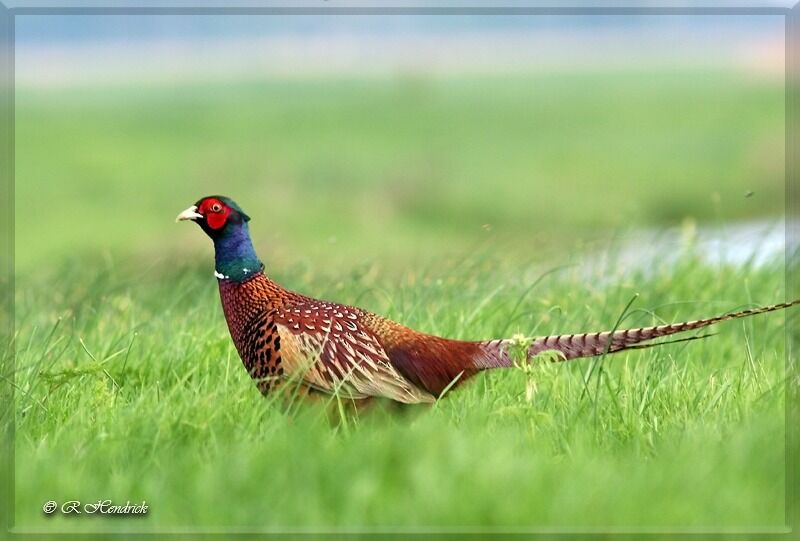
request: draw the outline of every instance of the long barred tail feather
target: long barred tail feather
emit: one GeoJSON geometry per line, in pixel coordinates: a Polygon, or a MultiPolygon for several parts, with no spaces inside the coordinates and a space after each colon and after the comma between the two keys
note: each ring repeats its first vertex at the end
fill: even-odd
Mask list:
{"type": "MultiPolygon", "coordinates": [[[[544,351],[555,351],[561,354],[565,360],[601,355],[625,350],[652,347],[672,342],[648,343],[652,340],[682,332],[704,328],[721,322],[789,308],[800,303],[800,299],[764,307],[744,310],[711,318],[672,324],[607,332],[547,336],[535,339],[528,351],[529,359],[544,351]]],[[[711,335],[705,335],[677,340],[682,341],[704,338],[711,335]]]]}
{"type": "Polygon", "coordinates": [[[687,337],[683,338],[679,338],[657,342],[643,343],[638,344],[626,347],[626,350],[637,349],[645,349],[662,345],[678,343],[705,339],[714,336],[719,333],[708,333],[700,335],[687,337]]]}

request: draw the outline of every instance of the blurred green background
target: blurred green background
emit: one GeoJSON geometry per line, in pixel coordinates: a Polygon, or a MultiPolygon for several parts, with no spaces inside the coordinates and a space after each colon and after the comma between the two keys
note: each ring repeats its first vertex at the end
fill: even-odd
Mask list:
{"type": "Polygon", "coordinates": [[[728,325],[712,340],[608,358],[599,372],[587,361],[542,368],[534,403],[524,401],[525,377],[516,371],[483,375],[433,408],[383,409],[346,421],[330,419],[323,406],[295,404],[287,410],[259,397],[239,364],[217,304],[210,242],[196,227],[172,223],[176,214],[206,194],[228,194],[250,214],[254,242],[271,275],[289,288],[380,312],[421,330],[463,339],[608,329],[634,294],[641,293],[629,326],[712,315],[746,305],[783,300],[783,253],[759,235],[712,244],[730,230],[780,228],[784,206],[784,108],[782,19],[764,22],[713,17],[703,22],[620,17],[601,24],[581,18],[537,23],[485,19],[389,24],[390,17],[336,23],[305,21],[290,33],[276,22],[153,22],[145,16],[122,23],[86,15],[69,24],[21,17],[18,24],[16,119],[17,404],[16,511],[19,531],[354,530],[500,529],[773,530],[784,524],[783,315],[728,325]],[[148,499],[153,512],[145,519],[77,520],[40,513],[44,500],[148,499]]]}
{"type": "Polygon", "coordinates": [[[783,83],[751,80],[727,72],[652,73],[539,75],[427,80],[421,77],[382,81],[259,82],[143,88],[63,89],[58,92],[22,91],[17,94],[17,265],[27,267],[66,245],[78,250],[125,252],[138,249],[172,253],[183,246],[204,247],[205,239],[168,226],[173,215],[203,196],[219,193],[235,198],[252,217],[253,235],[265,248],[282,254],[354,263],[364,256],[461,254],[489,237],[501,247],[530,254],[554,244],[565,246],[579,238],[607,237],[609,231],[647,226],[673,226],[685,219],[714,222],[779,216],[783,209],[783,83]]]}

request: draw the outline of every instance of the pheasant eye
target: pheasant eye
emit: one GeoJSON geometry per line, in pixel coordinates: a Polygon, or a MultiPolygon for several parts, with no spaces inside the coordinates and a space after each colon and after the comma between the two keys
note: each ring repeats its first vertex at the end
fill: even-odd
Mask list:
{"type": "Polygon", "coordinates": [[[222,209],[221,205],[218,203],[214,203],[211,207],[211,211],[216,213],[221,211],[222,209]]]}

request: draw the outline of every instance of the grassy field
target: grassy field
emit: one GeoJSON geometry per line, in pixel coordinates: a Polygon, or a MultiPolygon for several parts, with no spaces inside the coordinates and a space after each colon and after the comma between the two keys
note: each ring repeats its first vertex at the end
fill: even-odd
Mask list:
{"type": "Polygon", "coordinates": [[[574,76],[480,80],[251,84],[228,87],[21,91],[17,92],[16,527],[21,531],[366,530],[776,530],[785,523],[784,313],[721,325],[715,338],[587,361],[542,366],[535,374],[536,393],[526,401],[527,375],[516,369],[483,374],[432,406],[396,409],[384,404],[355,416],[339,417],[331,404],[284,403],[262,399],[241,367],[221,316],[208,241],[195,226],[171,224],[175,214],[206,193],[231,194],[253,217],[255,243],[272,277],[294,290],[374,310],[423,331],[465,339],[609,329],[638,292],[624,326],[690,319],[785,299],[783,262],[737,266],[708,263],[688,236],[679,262],[632,269],[613,263],[615,234],[636,228],[778,216],[783,208],[783,86],[706,72],[664,75],[574,76]],[[145,518],[112,519],[42,515],[45,500],[146,500],[152,512],[145,518]],[[609,245],[610,265],[595,266],[581,256],[596,241],[609,245]]]}

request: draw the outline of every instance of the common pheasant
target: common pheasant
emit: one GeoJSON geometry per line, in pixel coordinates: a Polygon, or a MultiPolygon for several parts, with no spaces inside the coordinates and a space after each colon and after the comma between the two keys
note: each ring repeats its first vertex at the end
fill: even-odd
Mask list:
{"type": "MultiPolygon", "coordinates": [[[[512,366],[511,340],[461,341],[425,334],[359,308],[311,298],[285,289],[267,277],[252,244],[247,223],[250,219],[236,203],[224,196],[208,196],[179,214],[176,221],[188,220],[196,222],[213,241],[215,249],[215,271],[224,313],[232,339],[245,367],[261,392],[267,394],[280,380],[295,379],[308,388],[354,399],[382,396],[404,403],[434,402],[447,388],[460,383],[482,370],[512,366]]],[[[552,351],[562,360],[589,357],[655,345],[653,339],[709,326],[719,322],[787,308],[800,302],[796,301],[741,311],[711,318],[666,325],[602,332],[546,336],[535,338],[527,348],[528,359],[544,351],[552,351]]]]}

